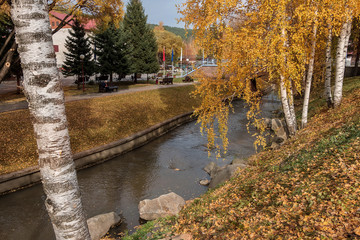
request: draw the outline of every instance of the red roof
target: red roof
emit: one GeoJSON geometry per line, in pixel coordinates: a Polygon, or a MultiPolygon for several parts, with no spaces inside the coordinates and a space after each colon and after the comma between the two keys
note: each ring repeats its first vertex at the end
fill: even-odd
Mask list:
{"type": "MultiPolygon", "coordinates": [[[[53,17],[54,18],[58,20],[63,20],[67,15],[67,14],[54,11],[50,11],[50,20],[51,22],[53,17]]],[[[96,24],[95,20],[91,19],[84,23],[83,21],[84,29],[87,30],[91,30],[95,28],[96,28],[96,24]]],[[[70,27],[71,26],[74,18],[75,17],[71,16],[67,18],[67,22],[70,24],[66,26],[70,27]],[[69,22],[69,20],[73,20],[71,21],[69,22]]],[[[53,28],[57,27],[53,25],[52,25],[53,28]]]]}

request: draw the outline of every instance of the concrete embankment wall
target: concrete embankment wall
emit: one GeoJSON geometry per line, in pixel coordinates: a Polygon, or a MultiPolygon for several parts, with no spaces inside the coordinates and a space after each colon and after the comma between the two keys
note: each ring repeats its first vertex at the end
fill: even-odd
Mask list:
{"type": "MultiPolygon", "coordinates": [[[[137,133],[131,136],[109,144],[91,149],[80,153],[74,154],[74,160],[76,169],[82,169],[108,160],[116,156],[123,154],[141,146],[151,141],[185,123],[195,120],[192,116],[192,112],[190,112],[173,118],[153,126],[148,129],[137,133]]],[[[41,180],[40,174],[38,166],[34,166],[26,169],[0,176],[0,194],[4,194],[20,188],[30,186],[40,182],[41,180]]]]}

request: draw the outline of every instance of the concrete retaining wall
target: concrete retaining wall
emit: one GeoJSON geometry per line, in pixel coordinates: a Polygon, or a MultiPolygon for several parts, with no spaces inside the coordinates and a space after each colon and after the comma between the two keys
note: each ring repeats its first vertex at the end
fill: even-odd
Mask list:
{"type": "MultiPolygon", "coordinates": [[[[155,139],[173,129],[183,124],[195,120],[191,117],[192,113],[191,112],[173,118],[144,130],[124,139],[99,147],[75,154],[74,155],[74,160],[76,169],[82,169],[108,160],[116,156],[123,154],[141,146],[155,139]]],[[[0,194],[4,194],[20,188],[30,186],[40,182],[41,178],[38,166],[35,166],[19,171],[3,175],[0,176],[0,194]]]]}

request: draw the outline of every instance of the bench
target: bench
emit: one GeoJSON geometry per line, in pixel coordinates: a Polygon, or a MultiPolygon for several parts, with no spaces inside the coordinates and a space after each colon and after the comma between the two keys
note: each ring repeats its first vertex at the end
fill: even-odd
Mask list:
{"type": "Polygon", "coordinates": [[[173,78],[166,77],[164,78],[163,79],[159,81],[159,83],[164,85],[165,84],[173,84],[173,78]]]}
{"type": "Polygon", "coordinates": [[[118,86],[112,86],[104,87],[107,85],[103,82],[99,84],[99,92],[109,92],[118,91],[118,86]]]}
{"type": "Polygon", "coordinates": [[[157,73],[156,79],[157,78],[162,78],[163,77],[163,73],[157,73]]]}
{"type": "Polygon", "coordinates": [[[181,81],[186,82],[193,82],[194,81],[192,77],[188,76],[187,76],[181,81]]]}

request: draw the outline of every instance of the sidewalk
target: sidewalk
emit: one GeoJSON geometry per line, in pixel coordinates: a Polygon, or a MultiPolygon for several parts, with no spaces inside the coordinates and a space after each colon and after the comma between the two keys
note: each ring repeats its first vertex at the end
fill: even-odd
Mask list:
{"type": "MultiPolygon", "coordinates": [[[[195,84],[193,82],[191,83],[175,83],[172,85],[155,85],[128,89],[124,90],[120,90],[116,92],[104,93],[93,93],[84,95],[80,95],[70,96],[65,97],[65,102],[77,101],[82,100],[101,97],[113,95],[125,94],[126,93],[146,91],[158,89],[162,88],[166,88],[184,86],[195,84]]],[[[21,102],[9,103],[0,103],[0,113],[12,111],[22,109],[27,109],[29,104],[25,101],[19,101],[21,102]]],[[[0,84],[0,95],[10,91],[14,91],[16,88],[16,82],[4,82],[0,84]]],[[[63,81],[63,85],[69,85],[73,84],[73,81],[63,81]]]]}

